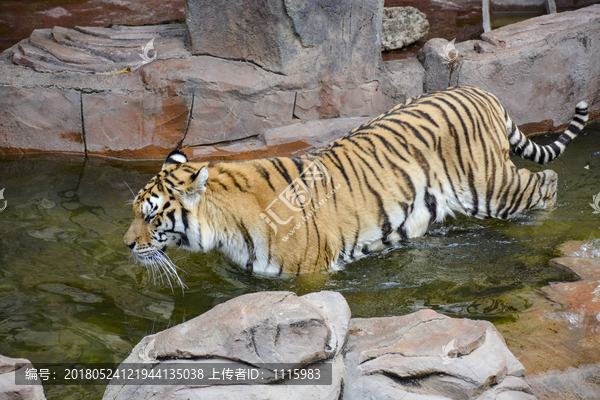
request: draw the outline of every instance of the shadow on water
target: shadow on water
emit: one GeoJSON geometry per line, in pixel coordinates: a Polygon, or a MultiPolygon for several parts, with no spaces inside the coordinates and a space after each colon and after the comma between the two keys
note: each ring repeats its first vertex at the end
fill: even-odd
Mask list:
{"type": "MultiPolygon", "coordinates": [[[[425,236],[350,264],[343,271],[288,278],[270,278],[248,275],[216,253],[204,255],[169,249],[173,261],[186,272],[181,277],[189,289],[185,292],[153,281],[146,270],[133,264],[122,238],[132,219],[129,184],[135,193],[159,170],[160,162],[144,166],[94,159],[86,161],[65,157],[38,157],[0,161],[0,184],[8,205],[0,214],[0,355],[28,358],[34,362],[121,362],[142,337],[190,319],[225,301],[245,293],[273,290],[291,290],[300,295],[318,290],[333,290],[342,293],[350,305],[354,317],[401,315],[425,308],[432,308],[450,316],[486,319],[496,323],[510,320],[531,305],[519,295],[552,282],[572,280],[564,271],[548,266],[548,260],[557,256],[556,247],[564,241],[598,238],[599,219],[589,204],[600,189],[600,124],[595,124],[570,145],[565,155],[549,166],[559,174],[559,196],[556,208],[550,212],[532,212],[509,221],[482,220],[460,217],[436,226],[425,236]]],[[[45,390],[49,398],[71,399],[101,396],[103,387],[65,387],[47,386],[45,390]]],[[[543,167],[514,158],[519,166],[539,170],[543,167]]],[[[549,142],[557,136],[536,138],[538,142],[549,142]]]]}

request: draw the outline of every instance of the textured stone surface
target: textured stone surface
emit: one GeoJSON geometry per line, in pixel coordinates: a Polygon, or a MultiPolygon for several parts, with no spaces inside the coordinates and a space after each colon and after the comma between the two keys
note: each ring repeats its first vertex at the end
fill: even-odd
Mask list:
{"type": "Polygon", "coordinates": [[[264,133],[263,138],[268,146],[273,146],[285,143],[291,143],[297,141],[302,141],[316,148],[321,147],[340,137],[366,122],[370,121],[371,117],[359,117],[355,118],[339,118],[313,121],[309,121],[304,123],[300,122],[282,127],[271,129],[264,133]]]}
{"type": "Polygon", "coordinates": [[[153,59],[189,58],[190,54],[184,47],[185,25],[181,24],[133,27],[115,25],[110,28],[80,27],[69,29],[58,27],[34,30],[30,37],[22,41],[11,49],[12,61],[16,64],[32,68],[38,72],[102,74],[113,74],[126,68],[136,69],[153,59]],[[148,59],[143,60],[141,53],[148,59]],[[147,50],[143,51],[143,46],[147,46],[147,50]]]}
{"type": "Polygon", "coordinates": [[[481,87],[495,94],[501,101],[517,124],[530,123],[523,130],[527,133],[544,131],[565,126],[573,116],[575,104],[582,100],[589,101],[592,119],[600,116],[600,87],[597,83],[600,78],[600,4],[578,10],[534,18],[492,31],[482,36],[486,41],[470,41],[456,44],[458,57],[455,63],[444,64],[443,49],[448,43],[443,39],[431,39],[417,55],[425,68],[424,91],[442,90],[449,86],[459,84],[467,84],[481,87]]]}
{"type": "Polygon", "coordinates": [[[319,81],[343,84],[365,82],[377,76],[381,61],[380,48],[381,16],[383,9],[383,0],[354,0],[342,2],[326,0],[310,1],[286,1],[266,0],[248,2],[240,0],[233,1],[187,0],[186,16],[190,49],[194,55],[210,55],[221,58],[250,61],[266,70],[314,82],[319,81]]]}
{"type": "Polygon", "coordinates": [[[295,106],[293,112],[293,116],[302,120],[315,120],[325,118],[356,117],[375,116],[395,105],[389,101],[391,100],[383,94],[381,86],[378,82],[371,82],[355,87],[342,89],[334,85],[321,85],[316,89],[298,91],[295,100],[295,106]]]}
{"type": "MultiPolygon", "coordinates": [[[[28,364],[29,368],[33,367],[28,359],[12,358],[0,355],[0,400],[44,400],[46,399],[42,385],[15,385],[15,378],[16,364],[28,364]]],[[[27,366],[23,366],[22,368],[27,368],[27,366]]]]}
{"type": "Polygon", "coordinates": [[[197,97],[194,102],[193,112],[188,134],[183,142],[185,146],[194,146],[236,140],[258,135],[273,126],[278,126],[291,122],[294,103],[295,94],[290,92],[279,92],[264,97],[256,101],[245,101],[233,98],[205,98],[197,97]]]}
{"type": "Polygon", "coordinates": [[[429,23],[424,13],[413,7],[384,7],[382,22],[382,33],[381,46],[383,51],[388,51],[400,49],[409,45],[424,37],[429,32],[429,23]]]}
{"type": "Polygon", "coordinates": [[[344,399],[363,399],[367,398],[388,399],[410,398],[469,399],[500,398],[514,392],[509,398],[534,399],[533,393],[525,378],[525,369],[507,349],[501,336],[490,322],[448,318],[429,309],[400,317],[362,319],[351,319],[350,334],[345,354],[344,399]]]}
{"type": "Polygon", "coordinates": [[[451,399],[533,399],[532,391],[525,378],[525,370],[507,349],[501,336],[490,322],[448,318],[429,309],[400,317],[361,319],[351,319],[347,303],[339,293],[329,292],[312,293],[299,297],[289,292],[263,292],[244,295],[219,305],[200,316],[162,332],[143,338],[124,362],[140,362],[145,347],[153,344],[153,356],[164,362],[175,359],[211,362],[229,360],[252,364],[268,362],[292,362],[306,365],[325,360],[333,365],[333,384],[317,386],[257,385],[251,386],[231,385],[195,387],[171,386],[108,386],[103,399],[183,398],[224,399],[254,398],[259,399],[418,399],[451,399]]]}
{"type": "Polygon", "coordinates": [[[397,88],[402,95],[407,99],[423,94],[423,85],[425,70],[419,61],[414,58],[409,59],[385,61],[385,67],[389,74],[392,85],[397,88]]]}
{"type": "Polygon", "coordinates": [[[339,355],[346,341],[350,311],[345,299],[339,293],[329,292],[312,293],[301,297],[289,292],[264,292],[244,295],[219,305],[202,315],[182,324],[142,339],[124,362],[141,362],[140,353],[152,340],[156,357],[161,360],[182,359],[209,359],[213,362],[231,360],[253,365],[257,363],[296,363],[307,365],[327,360],[334,363],[333,384],[320,386],[287,386],[283,385],[257,386],[212,386],[201,388],[188,388],[169,386],[158,387],[109,386],[103,399],[123,399],[144,398],[151,393],[163,392],[162,396],[170,398],[186,398],[190,396],[206,399],[267,398],[296,399],[331,399],[339,397],[342,365],[339,355]]]}
{"type": "Polygon", "coordinates": [[[552,371],[529,377],[530,382],[535,391],[538,400],[554,400],[558,399],[565,400],[596,399],[600,397],[600,364],[591,364],[576,368],[570,367],[562,371],[552,371]]]}
{"type": "MultiPolygon", "coordinates": [[[[598,5],[578,12],[581,17],[564,14],[567,22],[530,20],[527,25],[504,32],[510,47],[502,47],[500,29],[485,41],[458,42],[459,59],[451,65],[443,64],[443,39],[431,39],[420,54],[422,65],[414,59],[381,63],[379,36],[383,6],[380,0],[340,2],[281,2],[266,0],[248,6],[243,2],[223,4],[224,12],[248,16],[239,26],[224,25],[206,37],[227,35],[228,29],[238,29],[237,34],[217,42],[223,51],[231,50],[228,39],[250,52],[226,60],[212,56],[193,56],[183,48],[182,26],[90,28],[55,28],[34,33],[32,37],[0,55],[0,90],[6,100],[0,104],[0,152],[73,152],[127,158],[163,158],[179,143],[200,155],[208,152],[217,157],[231,157],[219,148],[228,143],[239,149],[248,141],[260,141],[261,151],[245,147],[248,154],[269,155],[269,146],[262,139],[265,132],[287,126],[292,134],[299,132],[297,123],[340,118],[332,126],[343,126],[347,117],[374,117],[412,96],[458,83],[477,85],[496,93],[525,133],[562,127],[572,116],[574,105],[583,98],[591,103],[591,120],[600,116],[598,85],[594,84],[600,78],[598,5]],[[158,59],[126,73],[109,74],[140,61],[140,48],[152,34],[161,31],[154,43],[158,59]],[[256,54],[281,63],[281,71],[250,60],[256,54]],[[277,40],[278,47],[259,47],[268,42],[260,32],[277,40]],[[258,36],[245,38],[246,30],[256,30],[258,36]]],[[[302,129],[301,136],[310,142],[324,143],[340,132],[323,130],[331,121],[303,126],[318,129],[312,133],[302,129]]],[[[218,11],[209,7],[195,16],[189,13],[187,29],[206,29],[199,22],[218,11]]],[[[278,143],[291,143],[280,130],[278,143]]],[[[200,7],[204,2],[189,1],[188,8],[200,7]]]]}
{"type": "Polygon", "coordinates": [[[82,134],[81,103],[81,94],[74,90],[36,87],[32,88],[26,88],[10,86],[0,86],[0,142],[0,152],[14,152],[29,151],[52,152],[58,151],[65,152],[77,152],[82,153],[84,149],[84,140],[82,134]]]}
{"type": "Polygon", "coordinates": [[[140,155],[156,153],[155,157],[163,154],[183,140],[192,100],[187,96],[163,97],[144,92],[127,93],[116,91],[87,94],[82,95],[87,150],[91,154],[101,154],[125,157],[136,153],[140,155]]]}

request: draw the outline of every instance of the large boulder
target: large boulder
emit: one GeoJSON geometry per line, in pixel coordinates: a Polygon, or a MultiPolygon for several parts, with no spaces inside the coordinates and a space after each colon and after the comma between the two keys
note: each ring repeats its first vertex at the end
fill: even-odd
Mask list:
{"type": "Polygon", "coordinates": [[[498,97],[516,123],[527,133],[564,129],[573,116],[575,104],[584,99],[590,104],[591,119],[599,118],[600,114],[600,87],[598,83],[600,72],[600,5],[593,5],[579,10],[534,18],[494,30],[482,35],[482,39],[458,43],[454,46],[444,39],[432,39],[419,51],[418,58],[425,68],[424,91],[441,90],[453,85],[474,85],[490,91],[498,97]],[[452,51],[453,46],[457,54],[452,51]]]}
{"type": "Polygon", "coordinates": [[[219,362],[232,362],[263,368],[266,363],[288,363],[308,367],[330,362],[332,368],[331,385],[294,385],[275,383],[253,385],[215,384],[188,386],[179,384],[158,386],[111,384],[106,391],[103,399],[174,399],[195,398],[224,400],[244,398],[263,399],[414,399],[421,398],[452,399],[534,399],[523,367],[508,350],[501,336],[490,322],[448,318],[429,309],[400,317],[361,319],[350,319],[350,310],[344,298],[339,293],[323,291],[298,297],[291,292],[264,292],[244,295],[217,306],[199,317],[141,340],[123,364],[139,363],[151,357],[157,363],[191,363],[209,366],[219,362]]]}
{"type": "Polygon", "coordinates": [[[343,366],[340,354],[346,340],[350,310],[342,295],[332,292],[318,292],[299,297],[289,292],[263,292],[244,295],[219,305],[202,315],[182,324],[142,339],[123,363],[139,363],[144,361],[145,349],[151,345],[153,349],[152,356],[162,361],[195,362],[206,360],[211,363],[227,361],[237,361],[251,366],[263,363],[291,363],[306,366],[325,361],[333,362],[332,385],[307,385],[293,386],[283,385],[219,386],[189,387],[161,386],[109,385],[103,399],[133,399],[154,398],[186,398],[190,396],[205,399],[234,399],[245,398],[278,399],[333,399],[339,397],[343,366]]]}
{"type": "Polygon", "coordinates": [[[345,351],[344,400],[375,398],[379,400],[390,399],[536,399],[525,377],[525,369],[506,347],[504,340],[492,324],[486,321],[450,318],[431,310],[422,310],[415,313],[398,317],[357,319],[351,319],[349,340],[345,351]]]}
{"type": "Polygon", "coordinates": [[[249,61],[268,71],[304,80],[319,81],[341,85],[360,84],[378,77],[381,64],[380,48],[381,16],[383,9],[383,0],[350,0],[341,2],[329,0],[262,0],[249,2],[241,0],[187,0],[186,5],[186,18],[189,48],[193,55],[209,55],[220,58],[249,61]]]}

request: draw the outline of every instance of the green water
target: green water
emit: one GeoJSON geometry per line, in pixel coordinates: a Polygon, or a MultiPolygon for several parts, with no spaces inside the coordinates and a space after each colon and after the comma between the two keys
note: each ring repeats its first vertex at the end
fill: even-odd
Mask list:
{"type": "MultiPolygon", "coordinates": [[[[143,166],[93,159],[86,161],[70,157],[43,157],[0,161],[0,186],[8,206],[0,214],[0,354],[12,357],[26,357],[35,362],[121,362],[142,337],[190,319],[231,298],[247,293],[270,290],[290,290],[301,294],[322,290],[335,290],[345,295],[355,317],[401,315],[428,307],[451,316],[487,319],[495,323],[510,320],[530,306],[518,294],[547,284],[572,279],[565,272],[548,266],[548,260],[557,256],[556,247],[566,240],[585,240],[599,238],[600,214],[594,214],[589,204],[600,189],[600,124],[595,124],[569,146],[565,155],[549,166],[559,174],[559,194],[557,206],[552,212],[533,212],[509,221],[479,220],[462,217],[435,227],[424,237],[409,241],[401,247],[348,264],[343,271],[282,279],[251,276],[235,267],[217,253],[204,255],[169,249],[169,255],[187,274],[181,275],[189,290],[171,289],[168,284],[155,283],[144,269],[134,265],[122,240],[132,218],[131,205],[126,204],[133,197],[126,183],[136,192],[159,170],[160,162],[143,166]]],[[[65,387],[49,386],[44,389],[49,399],[72,399],[101,397],[103,387],[65,387]]],[[[540,166],[515,158],[517,165],[539,170],[540,166]]],[[[554,140],[555,136],[535,139],[539,142],[554,140]]]]}

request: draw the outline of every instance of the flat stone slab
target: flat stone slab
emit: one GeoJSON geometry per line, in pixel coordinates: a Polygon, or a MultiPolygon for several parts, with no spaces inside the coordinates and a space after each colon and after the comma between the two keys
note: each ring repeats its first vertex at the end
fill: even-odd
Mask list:
{"type": "Polygon", "coordinates": [[[266,131],[263,135],[265,141],[268,146],[273,146],[296,141],[302,141],[311,145],[317,148],[325,145],[349,132],[372,119],[369,117],[357,117],[355,118],[340,118],[303,122],[298,120],[295,124],[288,125],[283,127],[275,128],[266,131]]]}

